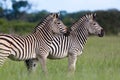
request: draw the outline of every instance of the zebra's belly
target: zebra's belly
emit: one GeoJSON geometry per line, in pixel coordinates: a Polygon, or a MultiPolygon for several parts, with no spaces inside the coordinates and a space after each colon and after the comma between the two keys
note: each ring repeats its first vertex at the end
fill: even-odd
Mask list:
{"type": "Polygon", "coordinates": [[[66,53],[55,53],[57,54],[50,53],[48,56],[49,59],[61,59],[67,57],[69,55],[66,53]]]}
{"type": "Polygon", "coordinates": [[[9,55],[8,58],[10,58],[12,60],[16,61],[20,61],[22,60],[13,55],[9,55]]]}
{"type": "Polygon", "coordinates": [[[11,60],[20,61],[29,59],[36,58],[36,54],[32,52],[30,53],[21,53],[17,52],[19,53],[14,53],[12,50],[11,52],[12,53],[8,56],[11,60]]]}

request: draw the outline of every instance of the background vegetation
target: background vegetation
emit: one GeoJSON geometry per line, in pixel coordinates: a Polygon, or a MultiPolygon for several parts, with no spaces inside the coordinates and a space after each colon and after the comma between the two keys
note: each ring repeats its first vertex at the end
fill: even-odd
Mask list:
{"type": "MultiPolygon", "coordinates": [[[[15,32],[20,34],[24,34],[25,32],[25,34],[31,32],[33,29],[37,24],[37,23],[41,21],[41,18],[44,18],[47,14],[51,13],[49,12],[45,10],[44,10],[37,12],[28,13],[27,10],[30,9],[31,6],[28,1],[21,1],[11,0],[12,2],[12,9],[3,8],[3,4],[1,2],[3,1],[0,1],[1,4],[0,9],[0,32],[5,33],[9,33],[13,32],[13,33],[15,32]]],[[[115,9],[108,9],[110,10],[107,10],[103,11],[105,10],[89,11],[82,11],[70,13],[68,13],[65,11],[60,11],[61,15],[61,18],[64,23],[69,27],[77,20],[82,16],[89,13],[96,13],[97,15],[96,19],[101,26],[105,29],[106,34],[110,35],[112,34],[116,35],[120,35],[120,11],[115,9]]],[[[3,0],[5,4],[5,2],[7,0],[3,0]]]]}

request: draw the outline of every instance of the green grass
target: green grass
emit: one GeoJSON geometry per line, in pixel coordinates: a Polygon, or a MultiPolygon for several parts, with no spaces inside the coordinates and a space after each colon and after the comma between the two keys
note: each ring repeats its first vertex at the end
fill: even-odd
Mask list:
{"type": "Polygon", "coordinates": [[[120,36],[106,36],[102,38],[96,37],[90,37],[88,40],[87,44],[86,44],[82,55],[78,57],[76,68],[76,72],[75,72],[74,76],[68,76],[67,73],[67,57],[66,59],[56,60],[48,60],[47,65],[49,73],[48,77],[46,78],[42,72],[41,69],[40,65],[38,65],[37,70],[31,74],[28,74],[28,73],[23,62],[22,61],[20,62],[9,60],[7,60],[5,64],[1,67],[0,72],[0,80],[120,80],[120,36]]]}

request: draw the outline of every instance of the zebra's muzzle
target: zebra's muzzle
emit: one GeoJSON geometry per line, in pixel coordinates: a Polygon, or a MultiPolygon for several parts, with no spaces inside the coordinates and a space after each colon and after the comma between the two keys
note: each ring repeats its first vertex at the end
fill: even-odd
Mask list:
{"type": "Polygon", "coordinates": [[[105,33],[106,32],[102,29],[101,28],[101,33],[97,35],[100,37],[103,37],[105,33]]]}
{"type": "Polygon", "coordinates": [[[62,29],[59,31],[63,34],[67,33],[68,29],[66,28],[62,29]]]}
{"type": "Polygon", "coordinates": [[[68,35],[69,37],[71,30],[72,32],[71,28],[67,28],[67,32],[63,35],[67,37],[68,35]]]}

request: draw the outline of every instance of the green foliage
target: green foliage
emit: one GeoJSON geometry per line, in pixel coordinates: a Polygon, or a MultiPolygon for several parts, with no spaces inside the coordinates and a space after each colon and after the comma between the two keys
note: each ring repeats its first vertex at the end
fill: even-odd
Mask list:
{"type": "Polygon", "coordinates": [[[14,10],[15,11],[19,12],[19,10],[21,7],[25,7],[28,6],[28,2],[26,1],[17,1],[19,2],[13,1],[13,5],[12,6],[14,10]]]}
{"type": "Polygon", "coordinates": [[[31,22],[35,22],[43,20],[41,19],[43,18],[50,13],[45,10],[43,10],[35,13],[31,13],[26,15],[27,17],[27,21],[31,22]]]}
{"type": "MultiPolygon", "coordinates": [[[[30,11],[31,6],[32,5],[30,5],[28,0],[23,1],[17,0],[11,0],[12,4],[12,8],[11,10],[7,9],[3,9],[3,5],[6,5],[1,3],[2,2],[6,3],[6,0],[2,1],[2,0],[0,2],[0,18],[3,18],[8,20],[8,23],[6,20],[2,20],[5,21],[7,23],[2,25],[1,23],[0,26],[4,26],[4,30],[3,28],[2,30],[3,27],[0,27],[0,31],[9,32],[9,29],[12,30],[16,32],[17,31],[18,33],[18,29],[21,31],[20,33],[26,33],[28,32],[23,32],[25,31],[29,31],[25,29],[24,31],[22,29],[24,29],[23,27],[19,27],[19,29],[18,26],[24,26],[24,24],[28,26],[30,26],[32,21],[34,23],[41,21],[41,17],[42,18],[48,14],[49,12],[45,10],[39,11],[40,12],[27,13],[28,8],[30,11]],[[9,20],[15,20],[17,21],[13,21],[13,24],[12,24],[9,23],[12,21],[9,22],[9,20]],[[5,28],[8,27],[8,25],[6,25],[9,24],[10,26],[14,26],[16,25],[17,27],[13,27],[5,28]],[[28,21],[25,23],[26,22],[21,22],[20,21],[28,21]],[[23,11],[20,9],[23,8],[23,11]],[[18,23],[16,23],[18,21],[20,22],[17,24],[18,23]],[[29,23],[30,21],[30,25],[29,23]],[[27,10],[24,10],[25,9],[27,10]],[[19,24],[20,23],[22,24],[19,24]]],[[[112,34],[116,35],[120,35],[120,11],[115,9],[110,9],[108,10],[104,10],[88,11],[82,11],[70,13],[68,13],[65,11],[60,11],[61,15],[61,18],[64,23],[69,27],[77,20],[82,16],[89,13],[96,13],[97,15],[96,19],[101,26],[105,29],[106,34],[110,35],[112,34]]]]}
{"type": "Polygon", "coordinates": [[[97,15],[97,20],[104,28],[108,35],[109,34],[116,34],[120,33],[120,22],[119,24],[120,18],[120,11],[113,9],[106,11],[96,11],[97,15]]]}
{"type": "Polygon", "coordinates": [[[49,74],[46,78],[42,72],[40,65],[38,65],[37,70],[31,74],[28,74],[27,70],[26,69],[23,61],[19,62],[17,61],[7,60],[4,65],[0,68],[0,80],[36,80],[120,80],[120,75],[119,77],[120,71],[120,53],[119,55],[120,49],[120,37],[116,36],[106,36],[102,38],[96,37],[90,37],[88,40],[87,44],[86,44],[82,55],[78,57],[76,68],[76,72],[75,72],[74,76],[70,75],[67,74],[67,65],[68,65],[67,61],[68,61],[66,57],[66,59],[54,60],[47,60],[47,66],[49,73],[49,74]]]}
{"type": "Polygon", "coordinates": [[[14,0],[10,0],[12,3],[11,7],[12,5],[12,9],[8,9],[7,7],[5,8],[3,8],[3,5],[7,6],[9,6],[5,4],[6,2],[6,0],[1,0],[0,3],[0,17],[4,17],[9,20],[18,19],[19,19],[24,15],[25,15],[27,10],[31,8],[31,6],[28,2],[28,1],[14,0]],[[2,2],[3,2],[3,3],[2,4],[2,2]]]}
{"type": "MultiPolygon", "coordinates": [[[[0,25],[0,31],[6,32],[8,33],[13,31],[14,32],[24,33],[28,33],[31,28],[27,29],[29,27],[23,27],[26,26],[35,26],[32,24],[34,24],[41,21],[43,17],[44,18],[48,13],[49,15],[49,12],[45,10],[44,10],[37,12],[30,13],[22,12],[17,11],[20,13],[13,12],[9,10],[6,10],[6,11],[2,9],[1,7],[0,10],[0,17],[4,19],[0,19],[2,20],[2,23],[0,25]],[[4,11],[8,14],[5,15],[2,13],[4,13],[4,11]],[[2,27],[3,25],[4,27],[4,28],[2,27]],[[10,23],[11,22],[13,23],[10,23]],[[28,32],[25,32],[26,31],[28,32]]],[[[108,35],[120,35],[120,11],[115,9],[109,9],[111,10],[107,10],[103,11],[105,10],[89,11],[81,11],[72,13],[68,13],[65,11],[60,11],[61,15],[60,16],[61,20],[63,21],[65,25],[69,27],[80,18],[84,15],[92,13],[96,13],[97,14],[96,19],[97,22],[105,29],[105,33],[108,35]]],[[[27,5],[27,2],[24,3],[26,4],[21,5],[22,8],[23,5],[27,5]]],[[[19,4],[19,2],[15,3],[17,4],[19,4]]],[[[20,9],[20,5],[17,5],[19,6],[18,9],[19,7],[20,9]]]]}
{"type": "Polygon", "coordinates": [[[14,33],[21,34],[27,34],[31,32],[32,32],[33,28],[34,30],[35,24],[36,23],[32,23],[16,20],[18,21],[8,21],[5,19],[0,19],[0,31],[1,33],[5,33],[16,34],[14,33]]]}

